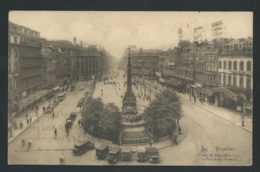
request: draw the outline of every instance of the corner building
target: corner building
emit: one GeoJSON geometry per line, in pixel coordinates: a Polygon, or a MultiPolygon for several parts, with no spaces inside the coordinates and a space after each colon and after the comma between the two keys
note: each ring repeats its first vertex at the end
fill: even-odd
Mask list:
{"type": "Polygon", "coordinates": [[[32,93],[41,87],[42,82],[42,78],[41,67],[42,61],[41,52],[42,40],[40,37],[40,33],[26,27],[10,22],[9,21],[8,42],[8,107],[9,113],[19,113],[19,99],[28,95],[32,93]]]}

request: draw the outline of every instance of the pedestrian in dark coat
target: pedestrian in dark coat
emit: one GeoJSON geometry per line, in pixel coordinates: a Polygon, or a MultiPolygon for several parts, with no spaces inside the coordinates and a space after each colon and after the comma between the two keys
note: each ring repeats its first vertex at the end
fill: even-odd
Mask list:
{"type": "Polygon", "coordinates": [[[55,127],[54,132],[56,138],[57,136],[57,129],[55,127]]]}
{"type": "Polygon", "coordinates": [[[30,124],[32,121],[32,117],[30,117],[30,124]]]}
{"type": "Polygon", "coordinates": [[[24,128],[23,127],[23,124],[20,120],[19,126],[20,124],[20,129],[24,128]]]}
{"type": "Polygon", "coordinates": [[[29,121],[30,123],[29,119],[25,120],[27,121],[27,125],[29,125],[29,121]]]}
{"type": "Polygon", "coordinates": [[[178,130],[180,135],[181,133],[181,129],[179,125],[178,130]]]}

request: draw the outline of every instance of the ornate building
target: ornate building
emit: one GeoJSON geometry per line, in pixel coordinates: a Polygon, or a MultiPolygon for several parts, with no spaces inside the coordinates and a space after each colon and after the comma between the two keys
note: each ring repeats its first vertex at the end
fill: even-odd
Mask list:
{"type": "Polygon", "coordinates": [[[15,113],[19,112],[19,99],[28,95],[32,93],[37,90],[41,86],[42,82],[42,76],[41,67],[42,61],[41,52],[42,40],[40,37],[40,33],[26,27],[22,26],[9,22],[8,45],[8,97],[9,113],[15,113]]]}

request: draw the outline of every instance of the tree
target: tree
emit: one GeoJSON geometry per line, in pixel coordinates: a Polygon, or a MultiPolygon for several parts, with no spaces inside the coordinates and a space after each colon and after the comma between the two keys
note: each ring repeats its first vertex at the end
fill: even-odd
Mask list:
{"type": "Polygon", "coordinates": [[[169,89],[164,90],[164,91],[157,95],[156,99],[151,102],[148,107],[144,110],[144,114],[143,115],[148,125],[152,130],[152,132],[155,136],[159,137],[167,132],[172,128],[172,123],[171,126],[169,120],[175,121],[180,119],[181,115],[181,104],[178,95],[173,91],[169,89]]]}
{"type": "Polygon", "coordinates": [[[121,131],[121,115],[119,109],[114,103],[110,103],[106,105],[102,102],[101,98],[94,99],[90,98],[88,98],[85,102],[83,106],[84,106],[82,113],[83,116],[82,125],[85,131],[95,136],[113,140],[113,141],[117,141],[117,139],[121,131]]]}
{"type": "Polygon", "coordinates": [[[90,98],[88,98],[85,102],[83,106],[84,108],[82,112],[82,114],[83,118],[82,123],[84,130],[96,136],[98,136],[100,132],[100,129],[98,125],[98,121],[99,121],[103,111],[104,107],[104,103],[103,103],[101,98],[94,99],[90,98]]]}
{"type": "Polygon", "coordinates": [[[110,138],[114,141],[117,141],[117,139],[121,131],[121,114],[118,107],[113,103],[108,103],[104,109],[102,116],[99,122],[99,125],[102,130],[103,135],[104,135],[110,138]]]}

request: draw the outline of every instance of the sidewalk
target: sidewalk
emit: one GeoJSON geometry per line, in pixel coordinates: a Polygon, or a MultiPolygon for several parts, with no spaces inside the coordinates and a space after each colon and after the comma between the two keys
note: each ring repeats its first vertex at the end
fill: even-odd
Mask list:
{"type": "MultiPolygon", "coordinates": [[[[18,128],[16,129],[13,128],[12,135],[13,133],[13,137],[10,138],[9,135],[9,131],[8,134],[8,143],[9,143],[13,140],[20,134],[25,130],[37,120],[36,112],[33,110],[30,109],[26,111],[21,114],[20,113],[17,117],[16,116],[14,120],[17,124],[18,128]],[[32,118],[31,124],[30,122],[28,126],[27,123],[26,119],[25,114],[28,114],[28,119],[32,118]],[[20,120],[23,124],[23,128],[21,130],[19,126],[20,120]]],[[[43,102],[38,103],[39,108],[38,113],[39,114],[38,117],[39,118],[43,115],[43,111],[42,107],[47,107],[47,106],[49,102],[47,101],[43,102]]]]}
{"type": "Polygon", "coordinates": [[[192,99],[192,101],[189,100],[189,96],[188,94],[184,94],[184,95],[180,93],[177,93],[183,101],[189,102],[211,113],[220,117],[221,118],[234,124],[241,127],[246,130],[250,132],[252,132],[252,120],[253,119],[244,117],[244,123],[245,127],[243,127],[241,126],[242,122],[241,114],[239,112],[235,112],[231,110],[219,107],[217,107],[211,104],[209,104],[205,102],[202,104],[198,101],[195,103],[192,99]]]}
{"type": "MultiPolygon", "coordinates": [[[[220,117],[221,118],[234,124],[241,127],[246,130],[250,132],[252,132],[253,129],[252,124],[252,118],[245,117],[244,119],[244,123],[245,127],[243,127],[241,126],[242,122],[242,118],[240,113],[227,109],[219,107],[217,107],[211,104],[204,102],[203,105],[198,101],[196,103],[192,100],[191,102],[189,99],[189,95],[176,92],[180,97],[183,100],[187,102],[189,102],[211,113],[220,117]]],[[[161,91],[165,89],[163,86],[154,82],[153,83],[146,81],[147,82],[155,87],[157,87],[157,90],[152,90],[158,92],[159,90],[161,91]]]]}

